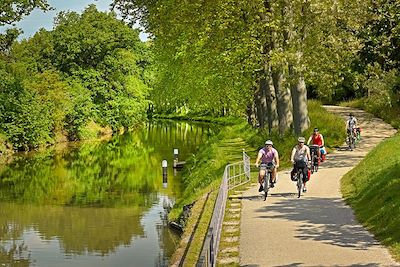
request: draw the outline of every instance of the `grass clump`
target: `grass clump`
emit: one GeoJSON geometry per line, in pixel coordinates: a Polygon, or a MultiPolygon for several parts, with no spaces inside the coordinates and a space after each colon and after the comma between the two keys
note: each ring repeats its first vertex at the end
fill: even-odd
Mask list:
{"type": "Polygon", "coordinates": [[[400,193],[400,155],[398,148],[400,145],[400,134],[397,134],[395,137],[385,140],[376,147],[367,155],[363,161],[343,177],[341,181],[341,190],[346,201],[353,209],[359,221],[368,229],[385,245],[389,247],[395,259],[400,260],[400,193]]]}

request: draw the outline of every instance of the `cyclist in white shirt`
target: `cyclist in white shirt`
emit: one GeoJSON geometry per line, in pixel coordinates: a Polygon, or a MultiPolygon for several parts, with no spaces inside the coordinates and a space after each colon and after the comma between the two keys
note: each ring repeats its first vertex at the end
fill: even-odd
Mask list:
{"type": "Polygon", "coordinates": [[[349,135],[351,131],[353,131],[355,135],[355,131],[357,127],[357,120],[354,116],[352,112],[351,114],[350,112],[348,120],[346,122],[346,130],[349,135]]]}

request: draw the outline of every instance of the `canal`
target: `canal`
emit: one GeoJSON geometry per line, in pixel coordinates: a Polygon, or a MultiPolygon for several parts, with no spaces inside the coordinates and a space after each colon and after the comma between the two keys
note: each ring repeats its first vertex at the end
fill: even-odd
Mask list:
{"type": "Polygon", "coordinates": [[[72,143],[61,149],[56,146],[45,151],[16,156],[12,162],[0,168],[0,266],[168,266],[169,260],[179,242],[179,236],[167,226],[166,218],[168,209],[182,193],[182,181],[181,172],[172,169],[173,150],[178,148],[180,161],[188,159],[200,144],[204,143],[212,132],[208,125],[168,122],[150,124],[138,130],[114,137],[106,141],[86,142],[78,144],[72,143]],[[161,163],[164,159],[168,162],[168,178],[167,185],[163,184],[161,163]]]}

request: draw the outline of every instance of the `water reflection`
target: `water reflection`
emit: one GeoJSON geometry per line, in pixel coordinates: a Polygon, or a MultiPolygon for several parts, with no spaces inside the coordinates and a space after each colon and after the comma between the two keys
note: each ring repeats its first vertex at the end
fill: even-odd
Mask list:
{"type": "Polygon", "coordinates": [[[172,173],[173,148],[179,148],[181,159],[188,157],[209,133],[208,127],[195,126],[184,123],[165,123],[163,124],[151,124],[140,130],[113,138],[107,142],[88,143],[62,150],[50,150],[30,156],[21,156],[0,171],[0,263],[8,265],[29,266],[111,266],[168,266],[168,258],[172,255],[179,238],[166,227],[164,206],[168,205],[181,195],[181,177],[172,173]],[[161,165],[163,159],[168,159],[168,186],[163,189],[161,165]]]}

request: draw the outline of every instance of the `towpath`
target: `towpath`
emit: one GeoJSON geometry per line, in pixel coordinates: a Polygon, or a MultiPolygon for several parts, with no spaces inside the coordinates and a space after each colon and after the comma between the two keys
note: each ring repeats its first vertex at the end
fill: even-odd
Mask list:
{"type": "Polygon", "coordinates": [[[299,200],[296,195],[296,186],[290,179],[287,171],[279,173],[279,179],[276,187],[270,191],[271,195],[264,202],[256,184],[243,193],[241,216],[241,228],[239,254],[240,266],[246,267],[267,266],[350,266],[400,266],[392,258],[387,249],[380,245],[371,234],[358,223],[351,208],[343,201],[340,191],[340,178],[357,164],[372,148],[385,138],[393,135],[396,131],[389,125],[365,112],[344,107],[326,106],[326,110],[347,118],[350,111],[354,113],[362,129],[362,139],[355,151],[349,151],[344,147],[327,156],[327,161],[322,164],[318,172],[312,175],[307,191],[299,200]]]}

